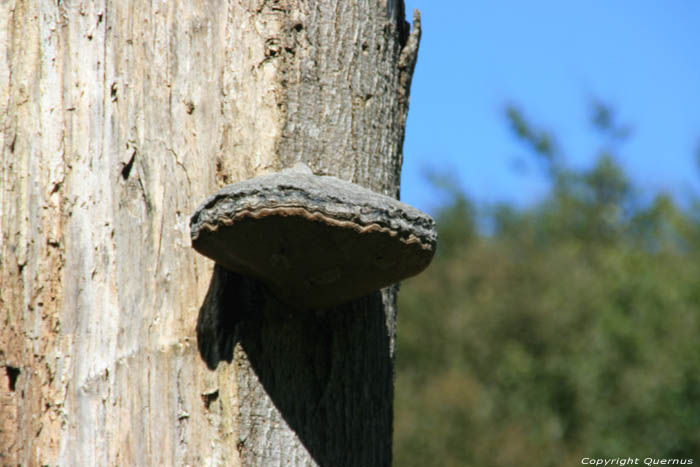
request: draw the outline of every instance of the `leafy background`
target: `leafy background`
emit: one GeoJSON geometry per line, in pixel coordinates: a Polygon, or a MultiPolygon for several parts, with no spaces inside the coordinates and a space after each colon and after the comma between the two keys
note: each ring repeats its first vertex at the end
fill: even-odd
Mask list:
{"type": "Polygon", "coordinates": [[[435,211],[439,234],[438,252],[429,270],[403,283],[399,297],[394,464],[398,466],[535,466],[580,465],[581,457],[700,458],[700,202],[692,197],[681,206],[668,194],[646,192],[635,187],[617,161],[617,150],[633,136],[611,108],[600,102],[590,103],[590,125],[599,143],[593,156],[597,162],[590,168],[570,168],[554,135],[534,125],[517,105],[505,106],[504,121],[549,182],[550,190],[539,202],[522,208],[506,203],[489,204],[472,202],[449,173],[429,172],[430,184],[443,192],[443,203],[435,211]]]}

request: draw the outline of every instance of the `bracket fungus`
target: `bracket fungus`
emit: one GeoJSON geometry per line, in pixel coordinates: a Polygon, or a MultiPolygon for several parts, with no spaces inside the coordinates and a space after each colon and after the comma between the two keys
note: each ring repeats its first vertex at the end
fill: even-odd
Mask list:
{"type": "Polygon", "coordinates": [[[255,277],[265,284],[276,297],[293,308],[320,309],[342,304],[419,273],[427,267],[434,254],[437,238],[433,218],[397,200],[332,176],[316,176],[302,163],[295,167],[228,185],[212,195],[196,210],[191,219],[191,236],[193,248],[234,273],[255,277]]]}

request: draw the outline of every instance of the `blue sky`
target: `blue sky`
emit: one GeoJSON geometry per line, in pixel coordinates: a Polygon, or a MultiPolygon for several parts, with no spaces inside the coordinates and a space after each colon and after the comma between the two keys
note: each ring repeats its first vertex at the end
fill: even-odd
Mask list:
{"type": "Polygon", "coordinates": [[[464,1],[406,0],[408,18],[415,7],[422,12],[423,35],[412,88],[404,152],[401,200],[433,213],[441,198],[425,179],[426,170],[435,169],[453,174],[471,199],[492,204],[504,201],[527,207],[547,193],[547,185],[535,161],[513,137],[502,112],[507,103],[515,103],[535,125],[551,131],[563,149],[566,162],[575,167],[592,166],[601,141],[589,124],[591,99],[598,99],[615,108],[622,123],[630,125],[633,131],[629,140],[617,149],[618,160],[643,192],[669,191],[681,202],[700,195],[700,167],[697,160],[700,143],[700,0],[587,0],[583,2],[543,1],[464,1]]]}

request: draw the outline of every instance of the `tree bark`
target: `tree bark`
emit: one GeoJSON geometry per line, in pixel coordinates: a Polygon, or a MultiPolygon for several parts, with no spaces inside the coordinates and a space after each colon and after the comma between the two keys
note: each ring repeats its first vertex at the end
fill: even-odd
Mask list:
{"type": "Polygon", "coordinates": [[[305,161],[317,174],[331,174],[393,196],[398,196],[404,126],[420,28],[408,35],[402,0],[347,2],[340,0],[266,0],[142,2],[8,0],[0,3],[0,320],[0,371],[0,464],[34,465],[389,465],[391,461],[395,287],[331,311],[293,313],[268,295],[261,285],[218,268],[190,248],[189,216],[206,196],[225,184],[305,161]]]}

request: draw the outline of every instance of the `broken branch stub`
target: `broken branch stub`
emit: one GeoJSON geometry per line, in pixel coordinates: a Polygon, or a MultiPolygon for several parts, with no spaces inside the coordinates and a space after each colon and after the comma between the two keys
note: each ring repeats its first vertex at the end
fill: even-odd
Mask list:
{"type": "Polygon", "coordinates": [[[196,210],[191,219],[191,238],[194,249],[231,271],[259,279],[284,303],[294,308],[320,309],[339,305],[421,272],[431,261],[435,250],[437,238],[434,222],[431,217],[399,201],[335,177],[314,175],[308,167],[300,164],[293,168],[228,185],[211,196],[196,210]]]}

